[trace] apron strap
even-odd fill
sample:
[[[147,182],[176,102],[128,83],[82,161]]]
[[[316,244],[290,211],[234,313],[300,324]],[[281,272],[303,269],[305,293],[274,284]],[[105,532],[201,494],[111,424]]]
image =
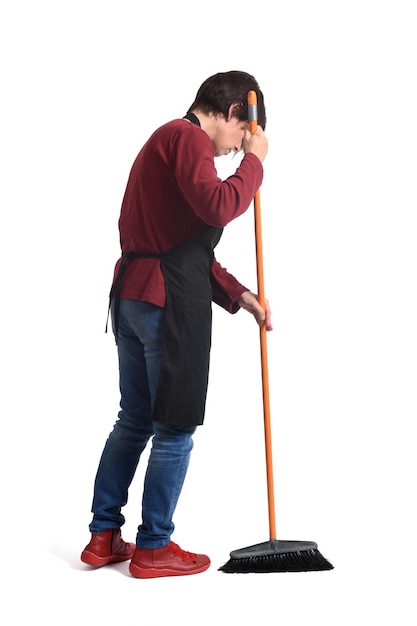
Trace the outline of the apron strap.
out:
[[[113,328],[117,345],[117,338],[119,323],[120,296],[122,280],[130,260],[134,258],[160,258],[161,254],[153,253],[142,254],[133,252],[124,252],[122,255],[118,271],[111,288],[109,296],[109,301],[105,331],[107,334],[108,325],[112,302],[114,299],[113,320]]]
[[[194,113],[190,112],[189,112],[182,118],[185,119],[196,125],[202,127],[198,118]]]

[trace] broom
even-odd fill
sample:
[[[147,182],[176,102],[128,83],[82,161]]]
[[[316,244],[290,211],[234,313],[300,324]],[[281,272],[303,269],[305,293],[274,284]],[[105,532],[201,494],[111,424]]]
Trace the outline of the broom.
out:
[[[271,437],[268,366],[265,324],[260,324],[260,339],[264,424],[267,487],[270,539],[266,542],[235,550],[230,553],[230,560],[218,569],[226,573],[256,573],[320,571],[333,569],[333,565],[327,561],[319,551],[316,543],[309,541],[277,540],[276,535]],[[258,189],[254,197],[255,231],[258,295],[261,306],[265,308],[262,241],[260,205],[260,190]],[[248,102],[250,129],[252,135],[257,129],[257,97],[255,91],[249,91],[248,96]]]

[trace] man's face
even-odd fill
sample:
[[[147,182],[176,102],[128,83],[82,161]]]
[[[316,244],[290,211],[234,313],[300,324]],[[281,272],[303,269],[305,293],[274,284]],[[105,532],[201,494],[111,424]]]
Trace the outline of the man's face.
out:
[[[231,117],[229,121],[223,117],[219,117],[217,129],[213,141],[216,157],[226,155],[233,151],[234,152],[239,152],[242,148],[242,142],[247,131],[249,131],[249,122],[242,121],[235,117]]]

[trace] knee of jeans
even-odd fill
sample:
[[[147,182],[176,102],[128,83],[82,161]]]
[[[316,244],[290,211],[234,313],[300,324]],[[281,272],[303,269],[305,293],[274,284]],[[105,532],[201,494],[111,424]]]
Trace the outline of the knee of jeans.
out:
[[[187,453],[193,450],[194,442],[192,437],[196,429],[195,427],[185,427],[163,424],[159,422],[154,422],[154,433],[153,446],[158,448],[161,450],[172,451],[173,449]]]
[[[120,411],[118,419],[114,425],[112,433],[112,438],[122,441],[136,442],[139,439],[149,439],[153,433],[152,422],[150,419],[146,420],[142,420],[139,418],[131,415],[124,411]]]

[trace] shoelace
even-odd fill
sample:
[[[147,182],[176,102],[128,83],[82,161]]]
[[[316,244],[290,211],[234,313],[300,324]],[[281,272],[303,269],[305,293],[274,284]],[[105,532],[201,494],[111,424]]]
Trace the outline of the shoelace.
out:
[[[196,559],[196,554],[186,551],[182,549],[178,545],[171,541],[170,543],[170,547],[174,555],[175,556],[183,559],[184,560],[192,560]]]

